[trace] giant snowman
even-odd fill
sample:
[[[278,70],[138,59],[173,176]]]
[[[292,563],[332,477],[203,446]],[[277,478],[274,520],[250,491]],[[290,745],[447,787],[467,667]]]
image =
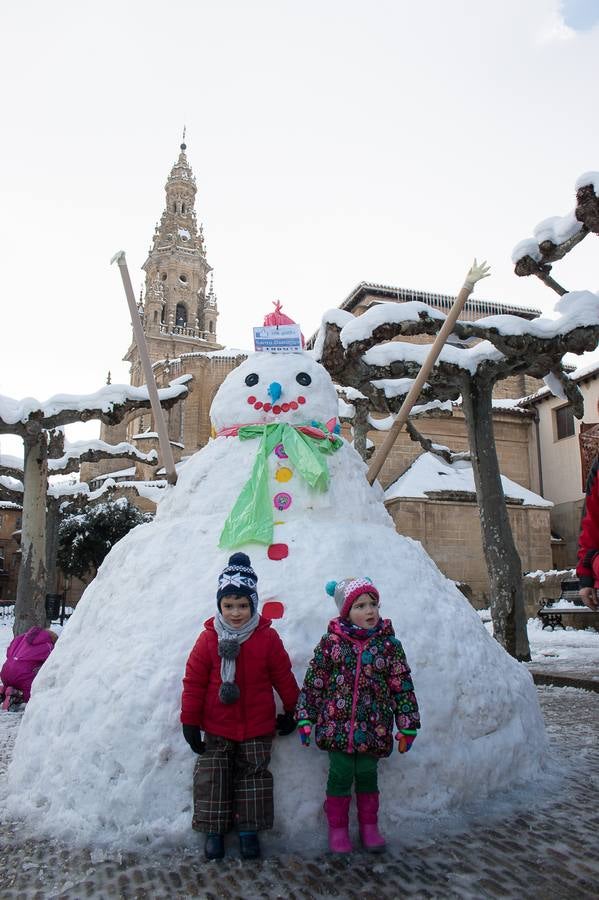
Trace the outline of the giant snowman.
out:
[[[352,448],[334,434],[338,398],[328,373],[308,353],[254,354],[228,376],[214,399],[211,412],[215,438],[187,462],[151,524],[138,526],[114,547],[84,595],[37,680],[18,735],[9,772],[7,804],[10,813],[23,817],[36,829],[73,841],[125,847],[149,841],[198,843],[190,827],[193,756],[182,736],[179,721],[181,681],[186,659],[204,620],[214,614],[217,577],[236,544],[249,554],[258,576],[261,603],[277,601],[284,614],[274,622],[289,652],[300,683],[314,647],[336,611],[324,583],[357,574],[369,576],[380,590],[383,615],[391,618],[411,664],[423,725],[410,755],[395,754],[380,764],[381,821],[392,846],[410,813],[433,814],[486,796],[536,776],[547,749],[543,725],[531,676],[492,639],[458,589],[441,574],[419,543],[397,534],[383,504],[381,488],[367,484],[364,463]],[[292,847],[310,835],[315,845],[324,844],[325,825],[319,818],[325,783],[326,754],[292,736],[275,739],[272,768],[275,778],[275,827],[269,845]]]

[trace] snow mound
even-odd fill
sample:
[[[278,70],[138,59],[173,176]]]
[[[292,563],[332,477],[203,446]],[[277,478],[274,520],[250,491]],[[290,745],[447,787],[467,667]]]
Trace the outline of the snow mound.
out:
[[[84,595],[37,680],[17,739],[4,802],[10,814],[25,819],[35,830],[79,843],[126,847],[157,841],[198,844],[191,827],[191,788],[194,757],[182,737],[179,719],[181,680],[186,659],[204,620],[214,613],[217,577],[231,552],[217,549],[223,523],[251,472],[258,441],[221,436],[191,458],[161,504],[155,522],[137,527],[114,547]],[[284,512],[276,512],[275,541],[287,543],[289,554],[283,561],[269,560],[265,545],[245,545],[258,575],[261,602],[273,598],[284,602],[284,618],[274,623],[291,655],[296,675],[300,681],[314,648],[336,609],[324,590],[325,581],[360,574],[370,576],[381,592],[383,615],[392,619],[411,665],[422,718],[422,730],[410,754],[380,761],[381,820],[390,835],[400,833],[409,812],[431,814],[475,800],[538,775],[546,750],[544,728],[531,675],[492,639],[456,586],[441,574],[419,543],[397,534],[383,504],[382,489],[368,486],[363,461],[346,443],[328,458],[330,490],[318,494],[295,474],[284,486],[293,500]],[[336,395],[328,376],[307,354],[280,355],[276,362],[258,353],[229,375],[215,400],[214,411],[220,429],[244,422],[251,396],[263,404],[273,383],[280,387],[282,400],[304,396],[304,422],[336,414]],[[272,766],[275,782],[275,842],[305,843],[307,833],[322,842],[324,830],[319,820],[328,756],[313,746],[305,750],[296,735],[275,739]],[[276,471],[285,460],[273,453],[268,460],[273,492],[277,490]],[[260,422],[287,421],[287,413],[263,413]]]

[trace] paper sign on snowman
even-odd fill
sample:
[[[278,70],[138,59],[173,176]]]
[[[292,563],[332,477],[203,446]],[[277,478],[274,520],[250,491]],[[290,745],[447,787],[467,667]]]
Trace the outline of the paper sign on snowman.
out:
[[[291,656],[298,682],[336,609],[324,586],[328,580],[367,575],[379,588],[383,616],[391,618],[409,658],[422,717],[422,729],[413,751],[405,757],[396,754],[380,764],[381,821],[391,845],[400,842],[407,815],[433,813],[476,800],[538,775],[547,748],[544,728],[531,675],[493,640],[456,586],[442,575],[419,543],[398,534],[384,506],[381,487],[367,484],[365,464],[349,444],[336,433],[337,394],[328,374],[309,352],[255,352],[225,378],[210,411],[215,438],[186,462],[151,524],[139,526],[114,547],[84,595],[37,681],[20,730],[9,774],[8,810],[25,818],[37,829],[80,842],[126,845],[164,839],[195,845],[197,838],[190,829],[193,758],[181,734],[178,711],[184,664],[204,620],[214,615],[217,578],[234,547],[247,552],[258,575],[258,594],[280,604],[275,624]],[[307,750],[295,736],[275,739],[272,768],[275,780],[275,824],[272,847],[317,841],[327,755],[313,747]]]

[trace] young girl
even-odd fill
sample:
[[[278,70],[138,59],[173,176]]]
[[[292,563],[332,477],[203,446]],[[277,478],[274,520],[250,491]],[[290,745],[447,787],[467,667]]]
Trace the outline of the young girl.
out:
[[[420,719],[409,668],[401,643],[395,636],[391,621],[379,617],[379,590],[366,578],[349,578],[337,583],[329,582],[326,589],[334,598],[340,616],[329,623],[327,634],[321,638],[308,668],[298,702],[296,712],[302,743],[309,744],[312,725],[316,725],[315,737],[318,748],[329,751],[329,773],[324,807],[328,822],[329,847],[332,852],[347,853],[352,851],[348,828],[352,781],[355,786],[360,837],[364,849],[374,852],[384,851],[385,842],[378,830],[378,813],[379,799],[377,777],[378,759],[391,755],[393,744],[393,719],[399,731],[396,736],[399,753],[407,752],[415,739]]]
[[[234,827],[239,834],[241,856],[247,860],[261,855],[257,831],[273,828],[273,779],[268,767],[275,726],[283,734],[289,734],[296,728],[293,712],[299,692],[288,655],[277,632],[271,626],[271,622],[258,614],[257,576],[246,553],[234,553],[219,578],[216,616],[206,621],[189,657],[183,681],[181,716],[184,736],[193,751],[199,754],[194,771],[193,794],[194,803],[193,828],[206,834],[205,853],[207,859],[221,859],[224,855],[224,834]],[[274,688],[280,696],[285,712],[275,717]]]

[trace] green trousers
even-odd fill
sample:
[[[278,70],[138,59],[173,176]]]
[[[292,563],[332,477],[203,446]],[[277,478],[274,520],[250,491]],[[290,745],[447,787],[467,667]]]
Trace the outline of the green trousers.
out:
[[[378,793],[377,769],[378,757],[363,753],[348,753],[333,751],[329,753],[329,772],[326,793],[331,796],[347,796],[351,794],[352,784],[355,780],[355,793]]]

